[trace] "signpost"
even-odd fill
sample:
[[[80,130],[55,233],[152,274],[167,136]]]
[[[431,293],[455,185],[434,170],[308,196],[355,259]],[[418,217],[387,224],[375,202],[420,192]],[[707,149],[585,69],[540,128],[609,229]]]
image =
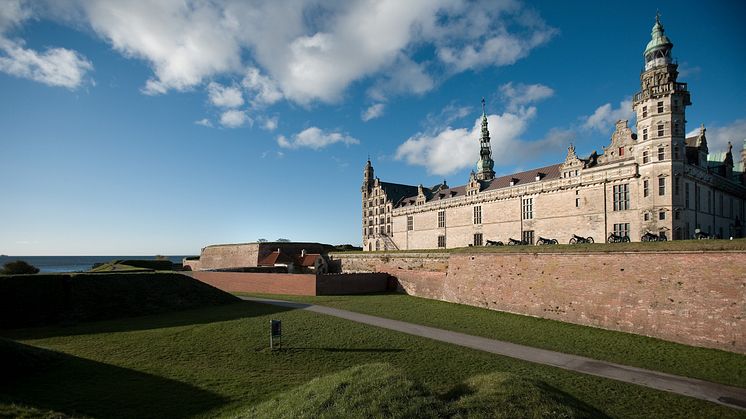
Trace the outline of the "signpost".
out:
[[[275,349],[275,341],[276,339],[278,348],[282,347],[281,346],[281,329],[282,329],[280,320],[270,320],[271,329],[270,332],[270,349],[273,350]]]

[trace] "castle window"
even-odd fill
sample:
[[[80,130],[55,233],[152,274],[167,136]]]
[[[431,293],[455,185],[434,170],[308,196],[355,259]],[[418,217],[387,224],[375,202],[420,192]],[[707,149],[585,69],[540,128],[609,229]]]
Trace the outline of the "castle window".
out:
[[[528,230],[522,232],[522,240],[527,243],[533,245],[534,243],[534,231],[530,230]]]
[[[391,225],[387,225],[386,228],[386,232],[387,234],[391,234]]]
[[[681,179],[678,177],[676,177],[674,181],[674,193],[677,197],[680,193],[680,187]]]
[[[624,155],[624,147],[619,147],[618,152],[620,157]]]
[[[679,160],[679,148],[680,147],[676,146],[674,148],[674,157],[672,157],[676,160]]]
[[[476,206],[474,207],[473,208],[473,224],[481,224],[482,222],[482,215],[481,206]]]
[[[680,220],[681,211],[677,210],[674,212],[674,216],[675,220]]]
[[[646,118],[648,115],[648,113],[647,106],[643,106],[642,111],[642,118]]]
[[[657,157],[658,155],[658,161],[660,161],[664,160],[665,156],[665,151],[664,147],[659,147]]]
[[[483,244],[483,237],[482,233],[475,233],[473,237],[473,245],[476,246],[482,246]]]
[[[650,214],[649,212],[645,212],[644,215],[644,221],[649,221],[650,219]]]
[[[643,196],[645,197],[649,196],[649,182],[648,180],[644,180],[643,183]]]
[[[580,198],[576,198],[575,201],[575,206],[577,209],[580,205]]]
[[[660,211],[659,214],[659,220],[665,220],[666,218],[666,212],[662,211]]]
[[[674,124],[674,134],[679,134],[680,130],[680,125],[679,121],[675,121]]]
[[[664,111],[664,106],[663,101],[659,101],[657,104],[657,112],[659,113],[663,113]]]
[[[629,184],[622,184],[620,185],[613,185],[613,211],[625,210],[629,209]]]
[[[442,210],[438,212],[438,227],[445,227],[446,225],[445,214],[445,210]]]
[[[645,128],[643,130],[643,141],[647,140],[648,138],[648,130],[649,129]]]
[[[446,246],[446,236],[444,235],[439,235],[437,240],[437,244],[438,248],[445,248]]]
[[[413,217],[411,216],[407,216],[407,229],[408,231],[412,231],[413,229]]]
[[[686,183],[685,181],[685,208],[688,209],[690,208],[690,192],[689,183]]]
[[[664,134],[664,125],[662,124],[658,124],[657,127],[657,133],[658,137],[662,137]]]
[[[373,235],[373,227],[369,227],[368,230],[368,235],[371,236]]]
[[[533,219],[533,198],[524,198],[522,201],[522,219],[526,220],[527,219]]]
[[[644,152],[643,150],[643,164],[648,163],[649,161],[649,153],[646,149]],[[643,134],[646,136],[647,136],[647,133]]]
[[[390,216],[387,216],[386,221],[388,223],[392,222],[391,221]]]
[[[628,223],[617,223],[619,224],[614,224],[613,228],[613,232],[615,235],[622,236],[629,236],[630,230],[630,224]]]
[[[659,196],[661,196],[665,195],[665,189],[666,191],[665,182],[665,178],[662,178],[662,177],[658,179],[659,186],[658,184],[659,190]]]

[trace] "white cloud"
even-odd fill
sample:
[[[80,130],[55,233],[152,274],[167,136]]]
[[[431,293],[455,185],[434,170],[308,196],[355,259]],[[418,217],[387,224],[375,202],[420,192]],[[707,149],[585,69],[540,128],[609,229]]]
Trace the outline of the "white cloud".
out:
[[[204,118],[194,122],[195,124],[206,127],[213,127],[213,125],[210,120],[206,119],[208,118]]]
[[[6,39],[0,35],[0,71],[19,77],[34,80],[52,86],[66,87],[72,89],[79,87],[84,81],[87,72],[93,69],[92,63],[83,56],[75,51],[63,48],[50,48],[43,52],[38,52],[34,50],[24,48],[22,44]]]
[[[347,145],[354,144],[359,144],[360,141],[348,135],[337,132],[328,132],[316,127],[310,127],[294,135],[289,139],[281,135],[277,137],[278,146],[285,148],[310,148],[316,150],[323,148],[336,143],[342,143]]]
[[[411,137],[398,147],[395,157],[413,165],[425,166],[430,174],[447,175],[475,165],[479,155],[479,141],[481,134],[481,117],[476,119],[471,129],[448,127],[433,133],[419,133]],[[491,146],[496,167],[504,165],[514,165],[535,160],[539,154],[556,151],[568,142],[574,133],[568,130],[552,130],[542,139],[531,141],[522,140],[521,136],[525,133],[529,123],[536,115],[536,107],[527,107],[514,112],[506,112],[500,115],[488,115],[488,123],[491,135]]]
[[[635,115],[632,109],[632,103],[631,99],[627,99],[619,103],[619,108],[613,108],[610,102],[597,108],[593,114],[584,118],[583,128],[589,130],[596,130],[602,132],[609,131],[617,121],[623,119],[632,120]]]
[[[275,116],[276,117],[262,117],[261,120],[262,124],[262,128],[268,131],[273,131],[278,128],[279,118]]]
[[[228,128],[237,128],[243,126],[247,124],[251,125],[253,122],[244,111],[232,109],[226,111],[221,114],[220,119],[220,124]]]
[[[514,111],[523,106],[540,101],[553,96],[554,90],[542,84],[535,84],[527,85],[520,83],[514,85],[511,81],[500,86],[499,90],[504,97],[508,100],[507,108]]]
[[[270,105],[275,103],[283,98],[283,95],[275,83],[269,78],[261,74],[258,69],[253,67],[248,69],[242,81],[242,85],[253,94],[254,98],[252,101],[255,105]]]
[[[230,108],[238,107],[244,104],[244,100],[240,89],[236,87],[224,86],[215,82],[211,82],[208,86],[208,95],[210,102],[214,105],[219,107]]]
[[[149,64],[153,72],[141,90],[149,95],[193,89],[212,79],[243,77],[242,85],[248,92],[247,101],[253,106],[271,105],[284,98],[305,106],[317,101],[334,102],[341,100],[350,84],[366,79],[370,81],[372,98],[380,103],[390,94],[421,94],[432,89],[438,79],[469,69],[492,65],[508,65],[529,54],[532,49],[547,42],[556,32],[515,0],[482,0],[475,2],[459,0],[353,0],[342,2],[320,2],[316,0],[273,0],[250,2],[223,0],[202,1],[198,0],[139,2],[113,0],[48,2],[34,12],[78,28],[89,27],[126,57],[141,59]],[[1,21],[17,22],[25,16],[20,2],[5,0]],[[441,61],[418,62],[413,58],[423,48],[434,48]],[[438,75],[444,63],[448,74]]]
[[[381,103],[376,103],[367,108],[361,115],[362,120],[366,122],[370,120],[375,119],[381,117],[384,113],[385,108],[385,104]]]

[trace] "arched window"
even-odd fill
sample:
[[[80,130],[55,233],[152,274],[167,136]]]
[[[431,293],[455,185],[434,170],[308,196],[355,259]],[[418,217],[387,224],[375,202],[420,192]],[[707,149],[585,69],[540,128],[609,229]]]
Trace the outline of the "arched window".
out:
[[[375,246],[375,250],[378,251],[380,250],[380,242],[377,240],[376,239]]]

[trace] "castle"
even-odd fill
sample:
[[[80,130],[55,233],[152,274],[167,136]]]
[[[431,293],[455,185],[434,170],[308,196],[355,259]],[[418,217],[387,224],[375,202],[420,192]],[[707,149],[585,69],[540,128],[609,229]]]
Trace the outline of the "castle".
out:
[[[641,90],[634,95],[632,107],[636,115],[636,134],[624,119],[617,122],[609,144],[600,155],[595,152],[584,158],[579,157],[570,145],[564,162],[510,175],[495,177],[486,113],[483,106],[479,160],[466,185],[451,188],[444,182],[431,188],[383,182],[376,178],[370,159],[365,166],[362,190],[362,243],[365,251],[446,248],[484,245],[490,240],[520,239],[532,244],[540,237],[555,238],[565,244],[574,234],[594,237],[596,241],[604,241],[611,233],[639,241],[646,232],[675,240],[692,238],[696,230],[718,237],[741,237],[744,233],[746,190],[746,139],[739,161],[734,160],[730,143],[726,153],[709,154],[704,125],[694,137],[686,137],[685,110],[691,103],[687,84],[678,82],[678,67],[671,55],[673,44],[665,34],[660,19],[656,17],[651,39],[644,52],[645,67],[640,76]]]

